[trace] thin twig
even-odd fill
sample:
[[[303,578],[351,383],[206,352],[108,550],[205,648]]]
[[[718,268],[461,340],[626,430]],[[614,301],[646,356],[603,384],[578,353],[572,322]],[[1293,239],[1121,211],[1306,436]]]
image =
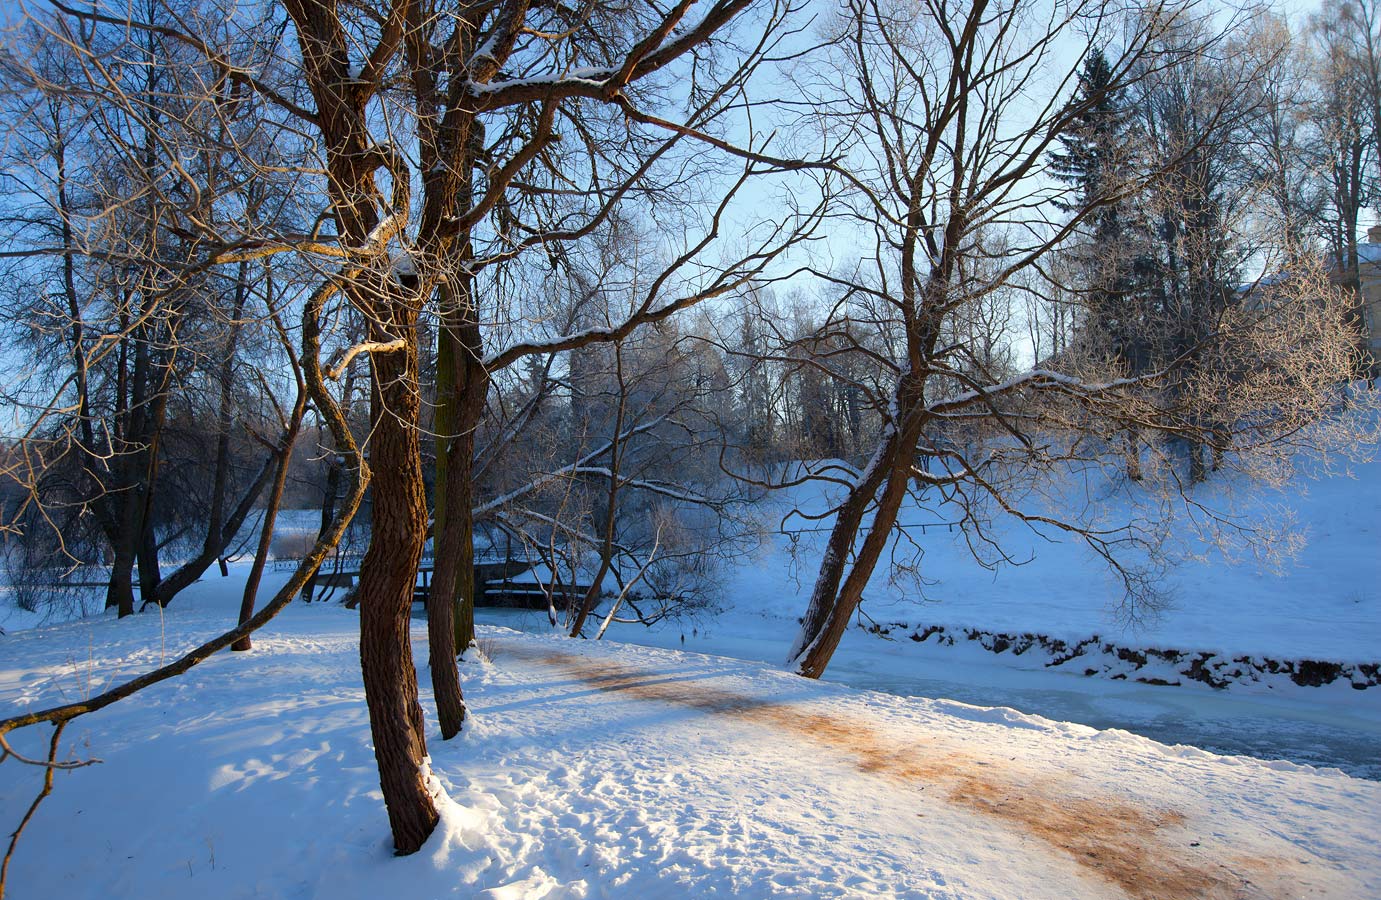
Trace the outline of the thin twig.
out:
[[[74,768],[100,761],[94,760],[74,764],[58,763],[56,758],[59,748],[61,735],[66,725],[66,721],[58,721],[54,725],[46,764],[26,758],[14,752],[6,742],[4,746],[5,755],[0,757],[0,762],[7,756],[12,756],[22,761],[37,765],[45,765],[45,770],[43,787],[28,809],[16,830],[12,833],[10,842],[3,861],[0,865],[0,900],[3,900],[7,883],[8,869],[20,837],[42,802],[52,791],[55,770],[62,768]]]

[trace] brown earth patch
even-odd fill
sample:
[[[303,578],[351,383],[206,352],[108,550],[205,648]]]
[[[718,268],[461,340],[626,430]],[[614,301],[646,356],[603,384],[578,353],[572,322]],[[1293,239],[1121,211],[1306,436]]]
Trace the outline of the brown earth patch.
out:
[[[1187,821],[1179,811],[1148,809],[1119,797],[1083,797],[1075,786],[1048,775],[1035,775],[1006,759],[982,757],[956,748],[900,742],[853,718],[820,714],[796,705],[771,702],[700,684],[688,686],[680,679],[562,652],[506,648],[506,652],[554,667],[600,690],[626,692],[639,698],[687,707],[775,728],[847,756],[860,771],[904,783],[942,786],[949,802],[984,815],[1066,853],[1078,865],[1138,900],[1242,900],[1271,896],[1243,872],[1279,883],[1284,861],[1234,856],[1231,867],[1187,846],[1189,838],[1162,833]]]

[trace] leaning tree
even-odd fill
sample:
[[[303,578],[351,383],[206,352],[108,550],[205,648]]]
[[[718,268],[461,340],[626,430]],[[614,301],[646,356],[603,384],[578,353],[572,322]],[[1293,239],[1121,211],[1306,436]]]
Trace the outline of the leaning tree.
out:
[[[802,676],[820,677],[838,645],[879,562],[887,551],[909,492],[930,491],[958,510],[971,547],[997,547],[986,525],[992,511],[1024,522],[1039,533],[1079,538],[1114,565],[1134,598],[1155,585],[1118,560],[1120,550],[1148,546],[1155,536],[1139,523],[1112,525],[1042,499],[1039,478],[1053,479],[1077,466],[1118,465],[1117,436],[1131,430],[1215,448],[1259,452],[1297,439],[1336,399],[1335,385],[1346,373],[1348,333],[1338,313],[1338,293],[1305,272],[1281,279],[1273,292],[1208,305],[1192,336],[1154,370],[1131,373],[1106,354],[1070,351],[1016,376],[997,368],[971,336],[976,306],[1015,285],[1038,291],[1059,274],[1046,264],[1052,250],[1095,220],[1098,212],[1202,157],[1205,141],[1228,130],[1241,111],[1239,86],[1251,84],[1261,62],[1231,46],[1223,28],[1185,27],[1205,13],[1184,2],[1130,8],[1105,0],[1046,3],[1035,0],[928,0],[918,3],[853,0],[835,20],[838,53],[804,85],[817,104],[817,120],[843,142],[860,264],[817,273],[872,316],[883,339],[857,349],[881,386],[882,426],[865,464],[845,481],[790,663]],[[1218,68],[1227,83],[1195,109],[1203,127],[1148,170],[1084,194],[1041,176],[1056,142],[1088,121],[1108,93],[1179,70],[1191,63]],[[1077,35],[1079,43],[1105,46],[1100,91],[1075,90],[1082,65],[1061,48]],[[850,377],[829,355],[812,361],[834,379]]]

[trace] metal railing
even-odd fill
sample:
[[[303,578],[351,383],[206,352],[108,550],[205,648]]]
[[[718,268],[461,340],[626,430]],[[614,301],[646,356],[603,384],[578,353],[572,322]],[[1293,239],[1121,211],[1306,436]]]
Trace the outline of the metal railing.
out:
[[[482,550],[475,550],[474,563],[499,563],[516,562],[535,566],[541,559],[524,554],[511,554],[495,547]],[[364,558],[364,553],[347,553],[325,557],[320,567],[320,572],[343,571],[358,571]],[[273,571],[289,571],[295,569],[302,561],[302,557],[283,557],[272,560]],[[431,568],[434,564],[434,556],[430,552],[423,555],[419,568]]]

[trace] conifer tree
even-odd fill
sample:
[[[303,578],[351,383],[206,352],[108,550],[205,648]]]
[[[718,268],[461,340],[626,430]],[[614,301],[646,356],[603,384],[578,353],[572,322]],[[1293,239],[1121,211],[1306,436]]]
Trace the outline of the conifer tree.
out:
[[[1148,251],[1146,221],[1136,213],[1134,201],[1126,195],[1126,188],[1134,179],[1135,142],[1126,101],[1102,47],[1091,47],[1085,58],[1071,106],[1078,110],[1072,130],[1058,137],[1062,149],[1049,153],[1048,172],[1071,189],[1066,196],[1055,199],[1055,206],[1068,213],[1087,211],[1085,237],[1072,251],[1078,282],[1074,287],[1086,311],[1079,336],[1083,344],[1095,346],[1130,373],[1140,373],[1149,362],[1149,350],[1142,326],[1148,305],[1153,306],[1155,263]]]

